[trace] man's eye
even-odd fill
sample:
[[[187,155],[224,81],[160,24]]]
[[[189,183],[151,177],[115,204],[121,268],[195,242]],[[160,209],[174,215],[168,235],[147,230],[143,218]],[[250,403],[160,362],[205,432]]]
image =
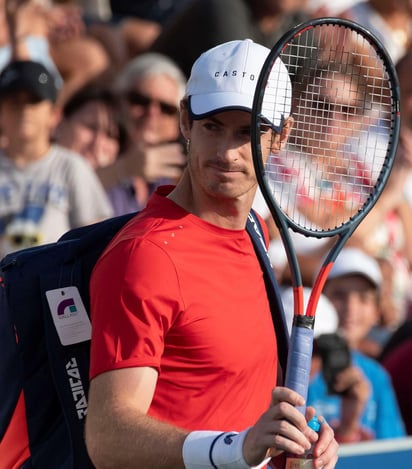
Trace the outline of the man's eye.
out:
[[[204,127],[208,130],[215,130],[219,127],[214,123],[210,122],[208,122],[204,124]]]

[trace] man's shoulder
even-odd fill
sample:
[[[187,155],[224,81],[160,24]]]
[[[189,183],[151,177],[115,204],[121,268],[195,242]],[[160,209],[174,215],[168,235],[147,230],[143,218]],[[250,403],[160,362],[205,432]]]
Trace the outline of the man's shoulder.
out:
[[[178,230],[179,224],[179,219],[172,218],[158,212],[157,210],[154,214],[151,210],[144,210],[136,214],[121,230],[120,230],[115,239],[113,244],[120,242],[131,241],[135,242],[141,240],[151,241],[157,243],[164,238],[165,233]]]

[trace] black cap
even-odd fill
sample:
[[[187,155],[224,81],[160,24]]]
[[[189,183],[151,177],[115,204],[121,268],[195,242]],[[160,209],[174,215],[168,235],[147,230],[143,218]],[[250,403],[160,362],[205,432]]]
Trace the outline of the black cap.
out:
[[[47,100],[55,102],[58,94],[58,90],[56,86],[55,79],[52,75],[42,64],[31,61],[19,61],[10,62],[0,73],[0,99],[15,91],[26,90],[31,92],[36,96],[43,100]]]

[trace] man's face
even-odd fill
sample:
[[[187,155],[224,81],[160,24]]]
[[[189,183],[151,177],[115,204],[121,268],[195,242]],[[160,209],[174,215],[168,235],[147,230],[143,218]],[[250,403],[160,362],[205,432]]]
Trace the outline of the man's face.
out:
[[[178,89],[177,84],[170,78],[164,75],[149,77],[136,82],[126,91],[125,97],[128,120],[128,130],[133,143],[140,144],[156,144],[175,141],[179,138]]]
[[[356,274],[333,278],[327,281],[324,289],[324,293],[332,303],[336,309],[339,319],[339,327],[353,348],[357,348],[358,344],[367,334],[372,326],[377,322],[379,313],[378,306],[378,292],[368,279],[361,275]]]
[[[206,196],[221,199],[236,199],[246,195],[253,197],[256,187],[256,180],[252,157],[251,142],[251,116],[249,112],[239,111],[226,111],[215,114],[208,118],[193,121],[189,134],[184,136],[190,139],[190,148],[188,158],[188,164],[193,186],[198,187]],[[261,147],[269,149],[272,132],[268,127],[262,136],[265,143]]]
[[[49,138],[55,121],[54,111],[54,106],[52,102],[47,100],[41,100],[31,93],[27,91],[18,91],[3,98],[0,104],[0,126],[5,137],[11,141],[19,141],[22,143],[31,143],[39,139]]]

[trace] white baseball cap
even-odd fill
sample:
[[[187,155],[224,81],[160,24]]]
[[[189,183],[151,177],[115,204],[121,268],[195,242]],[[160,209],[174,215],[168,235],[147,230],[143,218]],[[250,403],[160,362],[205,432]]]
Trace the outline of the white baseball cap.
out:
[[[335,308],[329,299],[325,295],[321,294],[317,305],[314,328],[314,336],[316,339],[319,335],[337,332],[338,327],[338,316]],[[294,312],[294,292],[292,287],[286,287],[281,293],[281,297],[284,309],[287,326],[290,335],[293,322]],[[304,307],[306,308],[308,303],[311,291],[309,287],[303,287]]]
[[[186,88],[186,95],[189,99],[189,109],[194,119],[201,119],[225,110],[240,110],[251,111],[257,82],[263,65],[270,51],[271,50],[248,39],[227,42],[206,51],[195,61]],[[292,90],[290,78],[286,67],[281,60],[277,59],[270,73],[267,85],[267,89],[262,105],[262,115],[278,133],[282,130],[284,119],[290,115]]]
[[[380,267],[377,261],[362,250],[357,248],[348,248],[343,249],[338,255],[333,266],[328,276],[329,279],[352,275],[360,275],[368,279],[375,287],[380,288],[383,280]]]

